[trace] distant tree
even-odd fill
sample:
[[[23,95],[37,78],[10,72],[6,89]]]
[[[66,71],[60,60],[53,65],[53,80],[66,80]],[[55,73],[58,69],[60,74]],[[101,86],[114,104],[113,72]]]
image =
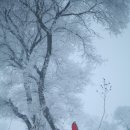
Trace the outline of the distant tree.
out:
[[[114,114],[115,119],[116,119],[119,124],[120,125],[121,125],[125,128],[127,129],[125,130],[130,130],[130,106],[121,106],[117,108]]]
[[[106,79],[103,78],[103,82],[100,86],[100,90],[97,90],[97,91],[101,96],[103,99],[103,111],[100,122],[99,123],[98,130],[100,130],[101,127],[104,119],[104,117],[106,113],[106,105],[107,97],[112,88],[111,84],[110,83],[109,81],[107,84]]]
[[[5,97],[1,97],[1,106],[8,106],[17,117],[22,119],[27,126],[28,130],[49,129],[44,127],[46,121],[52,130],[57,130],[56,124],[60,124],[62,120],[65,120],[72,116],[68,115],[78,111],[79,113],[80,104],[76,94],[82,91],[83,87],[87,85],[89,79],[89,75],[93,67],[98,60],[93,47],[90,43],[92,37],[96,35],[96,30],[91,29],[94,22],[101,24],[110,31],[116,34],[126,27],[128,20],[128,8],[129,0],[122,0],[118,1],[114,0],[50,0],[7,0],[3,1],[0,1],[0,41],[1,57],[0,59],[2,67],[7,67],[9,71],[15,68],[17,73],[12,75],[15,79],[12,86],[9,90],[8,94],[4,95]],[[78,60],[73,59],[74,55]],[[3,94],[5,89],[3,85],[3,92]]]

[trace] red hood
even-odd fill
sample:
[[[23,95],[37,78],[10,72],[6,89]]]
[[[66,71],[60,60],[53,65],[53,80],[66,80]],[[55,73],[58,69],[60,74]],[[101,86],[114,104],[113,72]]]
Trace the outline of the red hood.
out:
[[[73,123],[72,124],[72,130],[78,130],[77,124],[75,122]]]

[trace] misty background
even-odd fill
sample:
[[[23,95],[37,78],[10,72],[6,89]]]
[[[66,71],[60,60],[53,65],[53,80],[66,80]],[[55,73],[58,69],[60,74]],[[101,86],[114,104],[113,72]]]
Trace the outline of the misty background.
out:
[[[101,55],[104,60],[100,67],[99,65],[95,70],[95,71],[92,76],[92,83],[87,89],[85,93],[84,102],[85,104],[85,100],[87,102],[85,105],[85,110],[90,112],[91,114],[100,115],[100,114],[102,111],[102,100],[98,93],[96,93],[96,89],[99,87],[103,77],[104,78],[108,79],[111,82],[112,86],[112,90],[108,98],[107,105],[107,112],[110,117],[111,115],[112,117],[113,113],[118,106],[129,106],[130,104],[130,24],[128,24],[128,26],[120,35],[116,36],[110,35],[112,34],[107,33],[100,28],[102,38],[100,39],[95,39],[93,43],[96,48],[98,54],[102,54]],[[98,108],[98,112],[97,110]]]

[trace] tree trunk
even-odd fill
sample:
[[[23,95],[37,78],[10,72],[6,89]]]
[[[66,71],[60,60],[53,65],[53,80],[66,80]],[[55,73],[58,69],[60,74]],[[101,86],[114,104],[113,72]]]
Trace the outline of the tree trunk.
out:
[[[46,104],[45,97],[43,91],[43,79],[41,79],[41,81],[39,83],[38,89],[39,99],[41,110],[41,111],[43,114],[43,115],[46,119],[50,126],[52,130],[57,130],[56,126],[55,126],[53,118],[49,110],[49,109]]]
[[[33,117],[33,113],[32,108],[33,108],[32,104],[32,100],[31,89],[29,83],[28,76],[28,72],[26,72],[26,69],[23,73],[24,85],[24,87],[26,95],[27,104],[28,110],[28,114],[31,120]]]
[[[9,100],[9,104],[12,110],[17,117],[23,120],[23,121],[26,125],[28,129],[28,130],[32,130],[32,125],[27,116],[28,115],[25,115],[19,112],[18,107],[15,106],[11,100]]]
[[[47,50],[43,66],[42,67],[39,77],[38,91],[39,101],[42,113],[43,113],[43,115],[46,119],[50,126],[52,130],[58,130],[55,125],[54,122],[53,118],[51,114],[47,105],[46,104],[45,95],[44,97],[44,92],[45,84],[44,86],[45,80],[45,78],[46,74],[50,59],[52,48],[52,37],[51,33],[47,33]]]

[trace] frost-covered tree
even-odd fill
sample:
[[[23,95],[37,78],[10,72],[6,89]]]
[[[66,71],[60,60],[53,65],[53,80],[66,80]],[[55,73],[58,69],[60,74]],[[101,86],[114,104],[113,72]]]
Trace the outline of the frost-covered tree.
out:
[[[125,128],[127,129],[125,130],[130,130],[130,106],[121,106],[117,108],[114,114],[115,119],[116,119],[119,124],[120,125],[121,125]]]
[[[15,80],[18,80],[18,77],[22,78],[24,78],[20,81],[23,82],[23,86],[25,91],[27,106],[27,110],[28,110],[27,114],[32,120],[33,117],[32,98],[31,89],[29,83],[29,76],[31,79],[31,75],[29,75],[29,69],[27,68],[31,68],[30,64],[32,64],[31,56],[32,56],[33,51],[40,41],[41,42],[44,38],[44,33],[42,36],[41,32],[42,33],[40,28],[38,24],[33,20],[33,16],[30,16],[27,10],[17,4],[15,6],[14,2],[16,1],[7,1],[2,3],[1,6],[0,15],[1,19],[0,24],[1,29],[0,33],[1,35],[0,42],[1,66],[5,68],[7,66],[9,66],[15,69],[19,72],[13,83],[13,87],[15,82],[15,84],[16,84]],[[17,112],[15,108],[17,108],[10,99],[12,99],[11,97],[7,97],[10,98],[6,100],[6,103],[11,106],[12,109],[15,115],[22,119],[25,122],[29,129],[32,127],[30,122],[28,118],[27,119],[27,115],[25,120],[25,115],[22,115],[18,110]],[[24,76],[18,76],[19,75],[23,74],[22,75]],[[21,97],[16,97],[19,98]]]
[[[1,106],[10,109],[17,117],[22,119],[27,126],[28,130],[49,129],[49,127],[53,130],[62,129],[62,121],[71,120],[76,113],[80,111],[80,102],[78,99],[78,93],[82,91],[87,84],[89,79],[89,75],[93,67],[98,60],[93,47],[90,42],[92,37],[96,35],[96,30],[94,30],[92,26],[94,22],[101,24],[108,30],[116,34],[126,27],[128,20],[128,6],[129,0],[54,0],[7,0],[1,1],[0,12],[0,48],[1,58],[0,58],[2,67],[7,68],[5,72],[9,71],[10,74],[12,72],[13,81],[11,81],[12,85],[7,87],[5,91],[5,84],[9,79],[3,81],[2,94],[6,91],[6,95],[1,96]],[[46,122],[48,126],[46,128]]]

